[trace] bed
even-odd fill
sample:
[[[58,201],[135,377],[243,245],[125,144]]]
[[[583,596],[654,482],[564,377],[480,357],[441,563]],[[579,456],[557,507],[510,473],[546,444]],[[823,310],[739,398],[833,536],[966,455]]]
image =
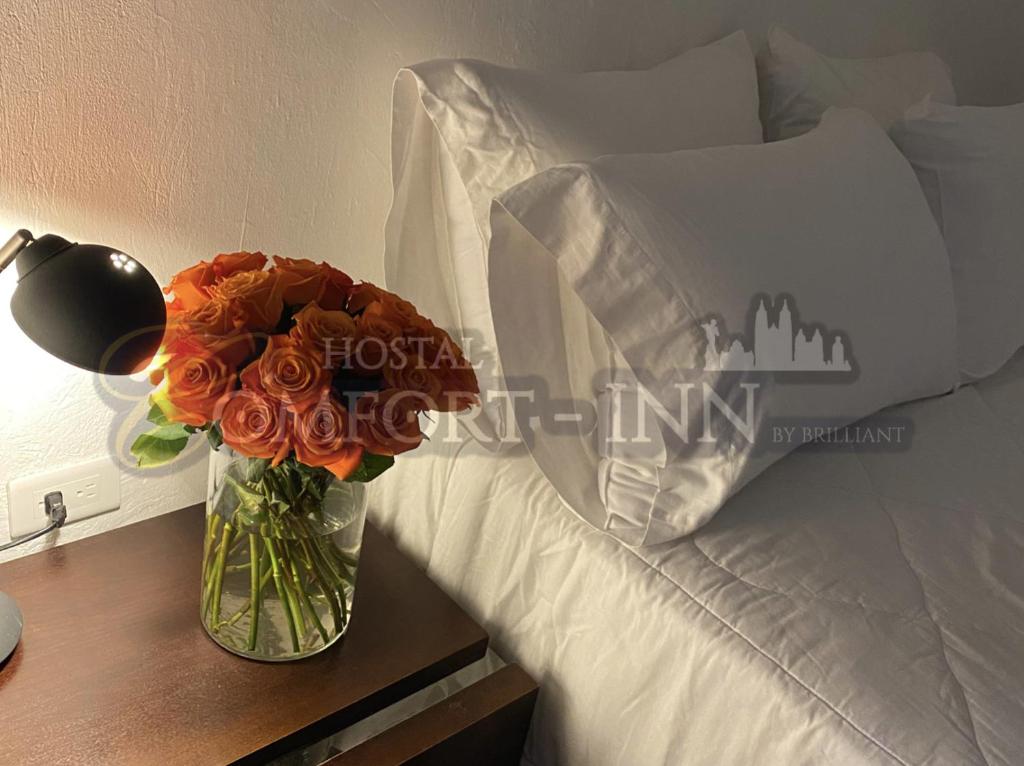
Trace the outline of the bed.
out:
[[[376,484],[371,516],[489,631],[500,656],[523,664],[543,688],[524,762],[534,764],[986,764],[1018,764],[1024,749],[1024,570],[1019,561],[1024,542],[1024,363],[1022,352],[995,376],[950,395],[896,408],[876,417],[909,416],[916,430],[910,450],[878,454],[806,446],[778,463],[734,497],[708,525],[683,542],[633,550],[587,524],[565,507],[524,449],[497,458],[472,439],[437,439],[395,467],[390,481]]]
[[[756,63],[748,38],[738,33],[642,72],[550,76],[467,61],[432,61],[403,71],[396,82],[393,134],[394,205],[387,228],[387,285],[423,305],[467,346],[485,394],[524,385],[550,404],[537,422],[592,411],[567,430],[530,427],[531,419],[486,402],[471,430],[442,415],[427,447],[401,461],[374,490],[371,516],[484,626],[502,658],[523,664],[543,689],[523,762],[535,765],[684,764],[1015,764],[1024,761],[1024,354],[1022,238],[1024,229],[1012,203],[1024,192],[1024,107],[958,108],[948,66],[926,51],[870,60],[829,59],[779,29],[768,35],[768,64]],[[651,438],[622,446],[606,423],[623,410],[620,390],[658,410]],[[820,421],[857,439],[765,447],[772,423]],[[819,345],[825,378],[793,376],[801,342]],[[736,415],[725,439],[710,435],[709,390]],[[782,340],[781,368],[761,365],[770,326]],[[902,429],[896,443],[873,449],[866,434],[890,433]],[[688,396],[704,391],[703,409]]]

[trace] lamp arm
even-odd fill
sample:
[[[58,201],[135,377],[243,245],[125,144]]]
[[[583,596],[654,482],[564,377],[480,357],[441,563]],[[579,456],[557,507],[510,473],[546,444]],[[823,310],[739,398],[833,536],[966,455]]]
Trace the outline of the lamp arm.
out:
[[[19,253],[34,241],[34,237],[28,230],[20,229],[0,248],[0,272],[7,268],[15,259]]]

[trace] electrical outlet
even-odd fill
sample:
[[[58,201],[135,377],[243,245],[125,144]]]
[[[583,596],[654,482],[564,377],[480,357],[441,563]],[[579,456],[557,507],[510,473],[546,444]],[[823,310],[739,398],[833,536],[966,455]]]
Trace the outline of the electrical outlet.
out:
[[[117,466],[111,458],[101,458],[92,461],[12,480],[8,485],[8,505],[10,534],[12,538],[21,537],[44,528],[50,522],[45,513],[44,498],[48,492],[61,491],[67,512],[67,525],[120,507],[120,478]]]

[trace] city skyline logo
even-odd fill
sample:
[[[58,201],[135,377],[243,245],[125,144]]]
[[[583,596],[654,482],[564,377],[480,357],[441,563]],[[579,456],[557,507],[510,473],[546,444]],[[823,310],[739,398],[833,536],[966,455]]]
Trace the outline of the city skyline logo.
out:
[[[849,339],[845,333],[828,329],[819,323],[801,323],[795,301],[791,295],[780,295],[773,301],[767,295],[756,295],[751,302],[752,321],[748,317],[748,331],[753,337],[752,345],[745,334],[728,335],[725,331],[725,322],[716,316],[711,316],[699,324],[705,333],[704,370],[709,372],[732,371],[751,371],[781,373],[819,373],[850,376],[855,373],[856,366]]]

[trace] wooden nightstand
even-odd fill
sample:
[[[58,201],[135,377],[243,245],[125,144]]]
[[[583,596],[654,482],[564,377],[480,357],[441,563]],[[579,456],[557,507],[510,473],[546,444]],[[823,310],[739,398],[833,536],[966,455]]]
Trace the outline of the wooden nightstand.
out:
[[[368,523],[351,626],[340,644],[320,655],[293,663],[269,664],[245,660],[220,650],[205,634],[198,618],[203,507],[196,506],[0,565],[0,587],[18,600],[26,621],[22,643],[0,671],[0,764],[102,764],[106,766],[256,764],[318,741],[472,663],[484,655],[489,637],[379,532]],[[536,686],[519,667],[509,666],[330,761],[332,766],[406,764],[517,764],[536,695]]]

